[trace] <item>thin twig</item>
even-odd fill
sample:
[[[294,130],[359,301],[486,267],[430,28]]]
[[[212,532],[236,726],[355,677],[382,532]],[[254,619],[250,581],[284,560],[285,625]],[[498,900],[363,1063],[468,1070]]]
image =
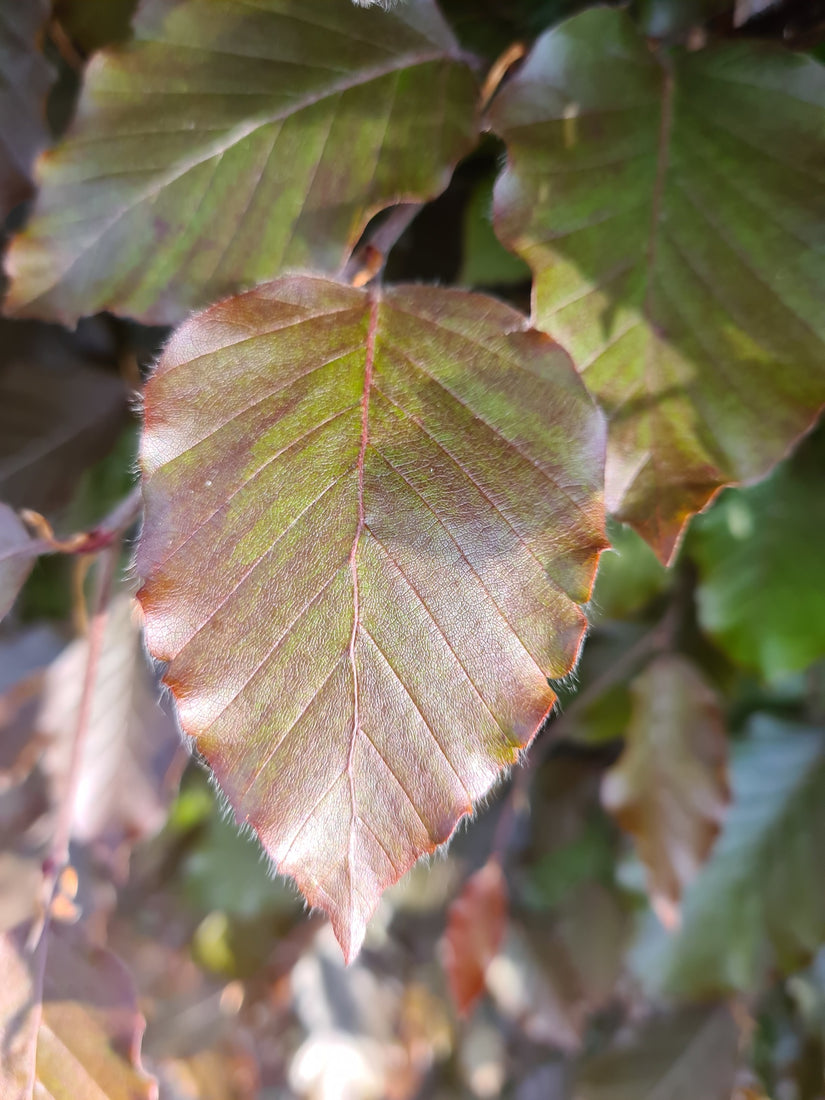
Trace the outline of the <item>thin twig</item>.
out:
[[[43,541],[44,553],[93,554],[109,548],[119,542],[122,534],[139,515],[142,505],[142,493],[140,485],[136,484],[124,499],[120,501],[104,519],[89,531],[77,533],[62,539],[55,535],[48,520],[38,512],[28,509],[22,509],[19,514],[21,518]]]

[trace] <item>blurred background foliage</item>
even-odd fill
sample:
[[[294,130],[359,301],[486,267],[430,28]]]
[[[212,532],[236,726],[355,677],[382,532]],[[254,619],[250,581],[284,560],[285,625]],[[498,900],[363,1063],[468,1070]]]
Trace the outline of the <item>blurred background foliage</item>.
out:
[[[166,702],[147,719],[145,693],[159,690],[140,648],[139,623],[126,613],[99,685],[101,735],[83,765],[88,808],[71,855],[84,885],[73,906],[130,967],[148,1023],[143,1062],[159,1077],[162,1100],[512,1097],[516,1100],[818,1099],[825,1094],[825,429],[820,425],[758,485],[726,489],[692,523],[669,570],[635,532],[614,522],[591,602],[592,626],[576,676],[559,686],[561,705],[524,768],[429,867],[419,866],[384,898],[360,959],[346,970],[325,922],[304,912],[294,889],[270,875],[256,842],[238,832],[198,764],[181,748]],[[67,334],[47,325],[4,322],[0,353],[0,499],[47,513],[60,536],[91,528],[120,502],[135,482],[139,386],[167,333],[103,315]],[[0,918],[10,928],[28,905],[59,789],[61,738],[79,681],[70,650],[83,642],[87,558],[41,557],[0,633]],[[490,136],[458,169],[448,190],[416,215],[389,257],[387,278],[456,282],[489,291],[528,309],[530,272],[494,237],[490,197],[504,148]],[[695,43],[709,36],[760,35],[825,58],[825,4],[812,0],[639,0],[631,7],[648,35]],[[464,1017],[451,1002],[444,963],[448,906],[504,833],[509,912],[505,933],[484,973],[482,996]],[[133,0],[56,0],[43,49],[57,73],[48,110],[56,133],[71,115],[81,67],[94,50],[127,37]],[[489,59],[585,6],[580,0],[443,0],[442,7],[463,44]],[[134,590],[126,545],[118,585],[127,605]],[[97,813],[114,775],[125,776],[116,803]]]

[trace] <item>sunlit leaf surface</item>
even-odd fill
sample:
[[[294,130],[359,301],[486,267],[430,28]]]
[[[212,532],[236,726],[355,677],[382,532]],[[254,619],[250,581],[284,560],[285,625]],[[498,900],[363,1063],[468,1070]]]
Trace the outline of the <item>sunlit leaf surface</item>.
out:
[[[135,16],[133,43],[98,54],[90,64],[74,125],[59,147],[41,162],[42,190],[30,225],[10,250],[10,311],[65,322],[108,308],[154,322],[175,323],[192,308],[278,275],[284,268],[310,266],[336,272],[373,212],[398,200],[431,198],[447,184],[452,166],[475,142],[475,77],[431,0],[410,0],[387,11],[331,0],[149,0]]]
[[[534,269],[535,322],[567,345],[587,384],[605,408],[611,425],[605,490],[609,508],[640,531],[664,560],[670,557],[686,518],[704,505],[721,484],[763,476],[813,420],[825,400],[825,319],[821,290],[825,277],[825,68],[809,58],[770,46],[740,43],[656,57],[625,13],[602,8],[578,16],[540,38],[527,62],[493,105],[490,124],[508,145],[508,166],[495,191],[497,230]]]
[[[138,555],[149,648],[170,666],[166,678],[177,698],[182,725],[212,765],[240,820],[252,824],[279,869],[294,876],[309,900],[328,911],[347,957],[354,955],[381,891],[445,839],[532,737],[556,699],[546,679],[565,675],[574,665],[585,626],[583,610],[604,538],[602,497],[603,423],[564,352],[508,307],[479,295],[423,287],[364,292],[316,277],[290,277],[214,307],[178,330],[147,387],[143,463],[148,513]]]

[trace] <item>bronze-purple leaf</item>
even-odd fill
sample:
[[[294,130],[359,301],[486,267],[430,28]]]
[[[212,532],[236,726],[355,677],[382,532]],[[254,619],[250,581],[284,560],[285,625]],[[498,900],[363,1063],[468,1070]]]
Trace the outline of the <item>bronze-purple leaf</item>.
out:
[[[13,510],[5,504],[0,503],[0,620],[7,614],[29,574],[38,555],[48,548],[42,540],[34,539]]]
[[[444,963],[451,995],[456,1006],[462,1015],[469,1013],[483,992],[486,972],[502,944],[507,928],[509,901],[506,880],[500,863],[495,859],[491,859],[468,879],[449,907],[446,930],[443,942]]]
[[[144,1022],[138,1011],[135,992],[127,972],[117,958],[105,950],[89,945],[76,930],[54,925],[42,938],[33,952],[26,946],[23,928],[0,935],[0,1094],[4,1100],[33,1100],[42,1097],[69,1097],[73,1100],[157,1100],[157,1084],[141,1069],[139,1054]]]
[[[603,520],[603,421],[563,350],[510,308],[478,294],[424,287],[360,290],[315,276],[291,276],[214,306],[179,329],[146,387],[142,458],[147,512],[137,560],[149,651],[170,665],[165,679],[176,695],[182,725],[211,765],[240,822],[251,824],[280,871],[294,876],[309,901],[328,911],[347,958],[355,956],[380,893],[425,853],[442,844],[538,730],[556,698],[546,678],[564,676],[575,664],[586,623],[583,610],[605,539]]]
[[[30,225],[10,248],[10,312],[68,323],[106,308],[156,323],[177,323],[191,310],[302,265],[337,272],[371,215],[387,205],[433,197],[445,187],[455,164],[477,140],[476,76],[432,0],[408,0],[389,11],[324,0],[146,0],[135,15],[133,42],[98,53],[89,65],[75,121],[60,145],[40,162],[41,190]]]
[[[31,172],[36,156],[46,144],[48,137],[45,118],[45,99],[52,80],[51,68],[40,51],[38,39],[49,13],[49,0],[25,0],[25,2],[5,2],[0,10],[0,222],[20,202],[32,194]]]
[[[490,123],[507,144],[508,166],[495,188],[495,221],[498,232],[533,268],[535,323],[563,342],[608,415],[610,426],[606,479],[607,506],[641,533],[665,562],[671,557],[685,523],[723,484],[762,477],[812,424],[825,401],[825,312],[821,307],[825,266],[825,67],[810,58],[771,45],[742,42],[656,56],[625,12],[602,8],[583,13],[541,36],[525,64],[493,104]]]

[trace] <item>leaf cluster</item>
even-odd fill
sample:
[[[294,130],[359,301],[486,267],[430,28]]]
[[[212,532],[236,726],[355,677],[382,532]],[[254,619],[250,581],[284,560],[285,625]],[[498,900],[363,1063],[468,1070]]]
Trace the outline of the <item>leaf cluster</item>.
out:
[[[642,0],[620,8],[563,0],[409,0],[366,6],[335,0],[0,0],[0,192],[5,278],[0,344],[0,1086],[3,1100],[45,1095],[133,1100],[457,1096],[580,1100],[818,1098],[825,1092],[825,899],[819,862],[825,788],[825,430],[816,421],[825,401],[825,88],[819,7],[787,0]]]

